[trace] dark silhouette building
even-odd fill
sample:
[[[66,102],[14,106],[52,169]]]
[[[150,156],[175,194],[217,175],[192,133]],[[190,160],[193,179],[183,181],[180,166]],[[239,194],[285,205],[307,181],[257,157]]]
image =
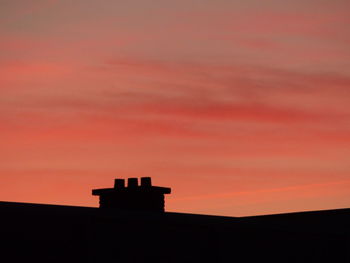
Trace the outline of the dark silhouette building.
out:
[[[350,209],[342,209],[247,217],[229,217],[163,212],[160,199],[154,200],[147,195],[160,188],[153,188],[149,179],[143,179],[140,186],[135,187],[135,180],[129,181],[128,187],[122,188],[122,181],[117,179],[115,189],[94,190],[94,194],[102,197],[101,208],[65,206],[6,202],[0,202],[0,262],[87,262],[91,263],[108,262],[159,262],[163,263],[174,262],[284,262],[323,262],[350,263]],[[161,188],[161,192],[156,192],[163,195],[170,192],[170,188]],[[143,192],[142,183],[150,192]]]
[[[142,177],[140,186],[138,183],[138,178],[128,178],[128,184],[126,188],[124,179],[115,179],[114,188],[110,188],[98,189],[92,190],[92,194],[99,196],[100,200],[100,208],[124,210],[145,211],[164,212],[164,194],[171,194],[171,189],[164,187],[152,186],[152,182],[150,177]]]

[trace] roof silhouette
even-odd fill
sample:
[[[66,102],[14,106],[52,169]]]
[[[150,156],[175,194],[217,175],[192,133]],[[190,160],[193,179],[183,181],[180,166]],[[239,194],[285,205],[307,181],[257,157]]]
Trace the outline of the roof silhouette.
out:
[[[182,262],[323,262],[350,262],[350,208],[344,209],[305,212],[249,217],[227,217],[168,212],[144,209],[120,209],[113,206],[107,209],[101,208],[6,202],[0,202],[0,233],[3,243],[0,252],[1,262]],[[93,190],[99,196],[107,190]],[[162,189],[162,193],[171,191]],[[122,181],[116,181],[117,186]]]

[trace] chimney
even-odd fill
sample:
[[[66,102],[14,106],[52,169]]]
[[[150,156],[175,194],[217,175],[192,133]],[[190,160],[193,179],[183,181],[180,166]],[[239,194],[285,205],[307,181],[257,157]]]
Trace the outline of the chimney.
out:
[[[115,179],[114,184],[114,188],[110,188],[96,189],[92,190],[92,195],[99,196],[101,209],[106,209],[134,211],[145,211],[164,212],[164,194],[171,194],[171,189],[164,187],[152,186],[152,182],[151,177],[141,177],[141,183],[142,184],[138,185],[138,178],[128,178],[127,183],[127,187],[125,187],[125,179]]]

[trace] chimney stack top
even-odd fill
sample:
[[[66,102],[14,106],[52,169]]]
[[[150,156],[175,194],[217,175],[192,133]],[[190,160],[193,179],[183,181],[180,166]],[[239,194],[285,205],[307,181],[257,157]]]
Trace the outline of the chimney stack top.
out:
[[[141,182],[139,186],[138,182],[138,178],[128,178],[127,183],[127,187],[125,187],[125,179],[115,179],[114,188],[110,188],[96,189],[92,190],[92,195],[96,195],[100,197],[100,208],[110,208],[122,210],[132,210],[153,211],[157,211],[164,212],[164,194],[171,194],[171,189],[166,187],[152,186],[152,182],[151,177],[141,177]]]

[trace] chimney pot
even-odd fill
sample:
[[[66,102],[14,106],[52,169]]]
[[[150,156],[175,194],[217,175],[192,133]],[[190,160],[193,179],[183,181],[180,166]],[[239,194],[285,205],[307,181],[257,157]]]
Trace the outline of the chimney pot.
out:
[[[128,178],[128,188],[137,188],[138,186],[138,178]]]
[[[125,180],[123,179],[115,179],[114,188],[116,189],[120,189],[125,188]]]
[[[141,177],[141,187],[150,187],[152,186],[151,177]]]

